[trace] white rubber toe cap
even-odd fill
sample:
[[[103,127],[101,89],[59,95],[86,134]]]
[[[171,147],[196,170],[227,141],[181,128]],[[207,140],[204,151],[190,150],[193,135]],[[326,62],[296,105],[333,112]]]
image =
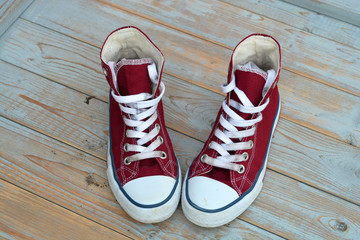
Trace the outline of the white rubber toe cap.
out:
[[[223,183],[213,179],[206,177],[201,176],[197,176],[192,178],[188,180],[188,191],[190,200],[199,207],[204,208],[202,209],[212,210],[221,208],[229,204],[240,197],[235,190],[229,186]]]
[[[128,195],[136,202],[140,204],[146,205],[157,204],[165,200],[170,194],[174,187],[176,180],[170,177],[166,176],[149,176],[135,179],[125,184],[123,188]]]

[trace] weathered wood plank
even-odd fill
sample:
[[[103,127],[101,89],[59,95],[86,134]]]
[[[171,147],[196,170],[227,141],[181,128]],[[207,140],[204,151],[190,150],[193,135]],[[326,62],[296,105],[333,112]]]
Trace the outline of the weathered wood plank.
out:
[[[100,0],[71,2],[63,1],[38,1],[29,8],[24,14],[25,18],[35,22],[99,46],[107,34],[117,27],[124,25],[135,24],[152,35],[154,40],[159,43],[173,68],[182,69],[176,75],[191,79],[202,79],[206,82],[206,76],[212,76],[212,72],[218,69],[216,58],[224,54],[225,50],[217,49],[215,45],[207,46],[206,42],[197,46],[193,44],[193,35],[224,46],[228,49],[232,49],[243,37],[255,32],[267,33],[277,38],[282,45],[283,55],[283,67],[293,72],[341,89],[356,95],[360,96],[360,74],[358,70],[360,61],[360,50],[354,49],[276,21],[258,15],[225,3],[213,0],[209,1],[165,2],[158,2],[151,10],[151,14],[141,13],[144,8],[144,0],[137,4],[132,1],[121,1],[121,4]],[[207,62],[208,71],[200,70],[189,71],[186,65],[200,59]],[[205,52],[210,50],[215,51],[209,58],[203,58]],[[184,62],[183,68],[175,66],[180,62]],[[80,17],[73,21],[74,12]],[[190,73],[194,76],[189,77],[185,76]],[[176,60],[172,63],[174,56],[176,54]],[[97,18],[92,17],[96,13]],[[347,66],[345,69],[339,66]],[[180,59],[185,57],[186,61]]]
[[[359,26],[360,26],[360,5],[358,0],[300,0],[302,1],[294,0],[283,0],[286,2],[317,12],[321,13],[328,16]]]
[[[350,239],[360,233],[359,219],[360,209],[355,205],[310,187],[272,171],[268,170],[263,191],[253,205],[237,220],[225,226],[215,229],[205,229],[197,227],[186,220],[178,208],[175,215],[165,222],[155,225],[141,224],[131,221],[117,204],[109,189],[106,179],[105,162],[44,136],[4,119],[0,119],[1,133],[3,137],[1,146],[6,146],[7,151],[3,151],[0,160],[0,173],[2,177],[24,188],[34,192],[78,213],[121,232],[125,231],[130,236],[156,236],[160,239],[191,239],[220,238],[231,239],[237,236],[259,239],[277,237],[244,222],[241,219],[275,232],[279,235],[288,238],[314,239],[314,237],[326,239],[333,239],[337,238]],[[175,145],[180,143],[181,152],[188,152],[183,142],[200,147],[201,143],[193,139],[184,137],[181,141],[175,141]],[[11,139],[18,144],[6,144],[5,139]],[[339,226],[347,226],[346,230]]]
[[[121,4],[114,0],[98,0],[106,5],[126,11],[131,11],[132,13],[140,16],[180,30],[217,43],[231,49],[244,37],[255,32],[267,33],[277,38],[282,45],[283,59],[282,67],[293,72],[333,86],[338,87],[353,94],[360,95],[359,75],[356,67],[344,74],[339,72],[344,70],[339,68],[342,64],[359,66],[359,50],[336,43],[312,34],[292,27],[286,24],[270,19],[265,16],[261,16],[256,13],[221,2],[215,0],[211,1],[203,1],[205,0],[183,2],[179,4],[171,1],[166,2],[162,1],[161,4],[151,5],[157,10],[146,13],[144,5],[144,1],[138,1],[138,6],[132,1],[121,1]],[[150,6],[152,1],[148,1]]]
[[[106,176],[105,161],[79,151],[71,147],[0,117],[1,141],[0,176],[28,190],[46,198],[66,208],[133,238],[150,239],[228,239],[232,236],[241,236],[245,238],[270,239],[280,239],[279,237],[241,220],[235,220],[228,226],[224,226],[217,229],[206,229],[195,226],[185,219],[180,209],[176,210],[175,215],[165,222],[158,224],[142,224],[131,219],[121,208],[117,203],[110,190]],[[174,141],[175,148],[182,149],[177,156],[180,160],[189,153],[183,149],[191,150],[195,147],[201,147],[201,143],[171,131],[171,136]],[[7,144],[7,139],[11,139],[14,144]],[[21,214],[15,215],[22,220]],[[75,234],[72,239],[78,239]],[[115,238],[102,238],[106,240]]]
[[[350,201],[360,204],[360,149],[344,144],[334,139],[315,132],[303,127],[294,127],[294,124],[286,120],[279,122],[272,144],[271,153],[273,157],[268,167],[281,173],[333,193],[338,196],[342,196]]]
[[[360,49],[360,28],[356,26],[338,20],[315,12],[311,9],[308,10],[285,2],[280,0],[248,0],[244,1],[228,0],[220,0],[236,6],[253,13],[255,8],[256,14],[270,18],[301,30],[309,32],[331,40],[339,42],[348,46]],[[300,0],[295,2],[301,2]]]
[[[0,54],[0,58],[31,71],[103,100],[107,102],[108,94],[108,89],[98,62],[99,49],[84,43],[23,20],[19,20],[12,29],[0,39],[0,46],[3,50]],[[358,119],[360,115],[360,107],[357,103],[360,98],[323,85],[284,70],[279,84],[282,97],[285,101],[281,116],[295,122],[315,130],[348,142],[355,146],[360,146],[360,129]],[[221,96],[212,99],[199,95],[198,91],[193,91],[199,88],[166,74],[163,79],[167,84],[167,96],[169,93],[169,106],[166,110],[172,113],[169,115],[177,121],[170,120],[170,126],[174,128],[189,134],[195,132],[197,137],[204,140],[207,136],[208,127],[201,123],[210,121],[216,113],[221,101]],[[209,79],[203,84],[212,85],[218,85],[225,80],[227,60],[224,54],[215,61],[222,62],[223,72],[213,73],[213,79]],[[195,97],[193,105],[180,105],[178,109],[172,107],[176,102],[171,99],[185,99],[189,96]],[[200,114],[202,120],[192,121],[192,116],[185,116],[189,110],[191,114]],[[201,68],[205,71],[207,67],[199,61],[193,64],[192,69]],[[208,114],[204,114],[202,108],[208,105],[213,110]],[[23,46],[29,49],[26,57],[24,57]],[[210,50],[205,53],[209,57],[214,53]],[[185,124],[178,124],[183,119]],[[183,91],[187,92],[185,96]],[[178,112],[183,110],[187,112]],[[230,51],[226,50],[229,55]]]
[[[9,239],[97,239],[131,239],[125,235],[116,232],[68,210],[52,203],[42,198],[13,185],[1,179],[0,180],[0,212],[1,216],[0,221],[0,236]]]
[[[85,95],[8,64],[0,61],[0,78],[3,83],[4,96],[0,96],[0,102],[5,109],[0,113],[9,118],[90,153],[103,158],[106,154],[106,145],[108,130],[108,119],[107,104],[96,99],[92,99],[89,104],[84,103]],[[278,129],[282,134],[279,139],[276,132],[274,142],[275,160],[270,167],[276,169],[285,174],[350,200],[359,203],[360,190],[358,173],[360,168],[358,158],[360,149],[302,127],[294,123],[281,119]],[[167,126],[202,140],[206,139],[221,102],[222,96],[205,89],[188,84],[174,78],[168,78],[167,87],[167,92],[164,98],[165,115]],[[187,158],[190,162],[201,149],[188,152]],[[301,166],[309,171],[298,171]]]
[[[2,86],[2,93],[0,96],[1,114],[6,117],[35,128],[38,131],[50,134],[54,138],[61,139],[67,143],[89,152],[97,156],[102,156],[106,149],[106,135],[108,132],[108,121],[104,114],[107,114],[107,104],[99,101],[91,101],[92,108],[89,108],[85,102],[87,96],[81,93],[74,91],[70,91],[65,87],[51,82],[43,78],[12,66],[1,61],[0,66],[0,79]]]
[[[255,219],[260,220],[263,227],[272,229],[276,233],[280,234],[288,239],[357,239],[360,234],[360,221],[359,206],[351,205],[346,202],[339,199],[334,199],[329,195],[322,192],[314,191],[314,189],[308,186],[291,179],[285,178],[281,175],[268,170],[264,183],[264,189],[255,202],[240,218],[251,222]],[[260,209],[267,209],[263,212],[257,211]],[[338,209],[339,204],[344,204],[340,209]],[[291,231],[284,232],[285,229],[291,229]]]
[[[21,14],[32,2],[34,0],[4,0],[0,2],[0,37],[9,27]]]
[[[359,207],[296,181],[300,180],[355,202],[359,199],[359,149],[295,124],[291,113],[301,115],[299,123],[305,119],[305,127],[311,115],[311,110],[292,106],[294,100],[289,100],[288,110],[284,111],[290,116],[291,121],[281,120],[275,138],[272,152],[270,162],[276,162],[270,168],[279,171],[281,175],[269,169],[265,183],[271,181],[258,200],[241,218],[251,223],[287,238],[312,239],[316,238],[333,239],[343,238],[352,239],[359,235]],[[208,237],[229,239],[241,236],[247,238],[277,238],[277,236],[262,230],[257,227],[240,220],[235,221],[221,229],[208,232],[197,228],[187,222],[179,209],[170,220],[158,225],[139,226],[126,216],[117,205],[106,185],[105,164],[100,160],[40,134],[5,120],[8,125],[14,124],[14,128],[4,127],[9,134],[3,139],[11,139],[16,143],[24,143],[11,148],[17,153],[12,156],[0,159],[0,174],[7,177],[16,184],[37,193],[54,197],[53,201],[82,215],[117,230],[119,228],[130,236],[137,238],[149,238],[190,239]],[[212,121],[222,97],[218,95],[179,80],[172,75],[165,75],[165,83],[174,87],[164,101],[169,124],[193,136],[197,135],[206,137]],[[47,87],[49,81],[36,76],[31,79],[42,80],[38,85],[25,84],[19,88],[31,87],[25,93],[33,91],[37,103],[42,103],[35,109],[40,117],[51,116],[61,121],[82,126],[81,118],[90,119],[88,111],[83,115],[71,116],[87,105],[75,104],[74,109],[65,104],[67,113],[62,113],[62,96],[76,95],[75,100],[85,98],[86,96],[63,87],[55,93],[55,98],[60,104],[56,110],[53,98],[48,102],[49,90],[43,96],[41,86],[45,85],[45,89],[57,89],[59,85],[52,83]],[[66,48],[60,51],[52,47],[52,41],[44,42],[39,59],[48,53],[46,57],[50,59],[41,64],[50,64],[50,68],[42,68],[37,63],[31,68],[19,61],[19,66],[47,77],[52,72],[51,80],[73,87],[71,81],[64,83],[56,78],[56,71],[61,72],[61,78],[71,75],[69,64],[67,54],[61,54]],[[173,141],[184,171],[191,160],[201,147],[202,143],[170,130]],[[14,105],[27,114],[21,115],[25,118],[30,115],[28,120],[16,119],[28,126],[37,129],[62,141],[67,142],[69,133],[62,134],[61,128],[54,134],[55,125],[48,121],[48,128],[43,125],[38,129],[34,115],[29,114],[33,106],[33,102],[24,106]],[[325,95],[326,102],[314,92],[296,95],[292,99],[300,98],[295,103],[302,102],[302,98],[315,99],[315,110],[321,113],[318,117],[323,121],[326,116],[325,109],[335,107],[331,110],[335,115],[337,93],[340,91],[334,91],[335,95]],[[99,56],[89,57],[85,62],[90,66],[75,66],[74,69],[80,77],[76,76],[72,81],[81,78],[83,71],[90,74],[94,70],[103,82],[97,63],[93,70],[87,71]],[[79,134],[87,130],[90,135],[78,140],[72,137],[69,143],[78,148],[78,142],[92,138],[93,131],[86,120]],[[82,149],[89,152],[98,151],[100,157],[105,156],[104,149],[92,149],[84,143]],[[359,126],[356,120],[357,108],[348,110],[353,122],[351,126]],[[15,74],[20,73],[20,81],[33,74],[16,68]],[[106,140],[107,130],[95,129],[94,134]],[[323,89],[320,84],[304,85],[297,88],[302,92],[308,86]],[[85,79],[77,89],[88,94],[88,88],[80,86],[87,84]],[[87,55],[88,48],[84,43],[84,49],[75,55]],[[358,140],[350,134],[348,139],[355,146]],[[5,84],[9,84],[14,76],[7,75]],[[286,87],[280,87],[290,93],[296,90]],[[104,112],[102,116],[105,120],[98,125],[107,122],[107,116]],[[101,101],[97,106],[106,108],[106,104]],[[8,110],[16,110],[7,101]],[[32,150],[24,154],[24,145]],[[89,105],[100,102],[93,98]],[[202,119],[208,123],[198,127]],[[98,92],[106,93],[107,89],[107,86]],[[188,89],[186,93],[179,94],[183,88]],[[190,96],[195,95],[188,101],[184,95]],[[180,122],[190,126],[177,126]],[[303,78],[295,77],[295,83]],[[201,62],[205,55],[195,61]],[[21,103],[30,99],[21,98]],[[192,122],[185,120],[190,115]],[[292,180],[282,174],[296,178]],[[51,108],[45,108],[50,101]],[[89,198],[89,191],[95,195]],[[196,128],[199,132],[189,132]],[[7,93],[10,88],[1,90]],[[223,74],[226,70],[216,71]],[[75,62],[81,62],[81,56]],[[14,85],[20,83],[17,78]],[[182,112],[173,109],[182,108]],[[1,146],[7,146],[8,140]],[[40,146],[40,150],[31,151]],[[110,204],[103,207],[105,201]],[[51,143],[44,144],[44,139]],[[68,51],[73,54],[76,49]],[[97,196],[105,196],[105,200]],[[193,78],[186,81],[194,82]],[[53,157],[54,151],[58,157]],[[336,127],[331,118],[330,122]],[[57,59],[56,54],[62,56]]]

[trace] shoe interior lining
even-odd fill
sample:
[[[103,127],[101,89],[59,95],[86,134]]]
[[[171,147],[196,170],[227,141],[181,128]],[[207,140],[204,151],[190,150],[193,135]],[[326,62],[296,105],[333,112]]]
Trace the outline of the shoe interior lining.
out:
[[[233,56],[233,65],[235,71],[235,66],[240,65],[244,65],[251,61],[255,63],[258,67],[265,71],[272,69],[276,70],[276,75],[278,74],[279,70],[280,49],[278,44],[272,38],[264,36],[255,35],[248,38],[241,42],[235,50]]]
[[[150,58],[156,63],[158,73],[160,73],[164,60],[163,56],[160,52],[146,36],[138,30],[134,28],[124,28],[126,29],[121,29],[111,34],[106,41],[103,47],[101,58],[106,64],[110,61],[118,62],[124,58],[127,59],[133,59]]]

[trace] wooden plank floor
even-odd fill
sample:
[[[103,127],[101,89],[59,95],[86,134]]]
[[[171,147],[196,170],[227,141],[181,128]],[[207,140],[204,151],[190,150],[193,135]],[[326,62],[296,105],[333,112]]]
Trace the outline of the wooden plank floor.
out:
[[[338,8],[336,15],[316,13],[315,0],[309,0],[291,5],[299,1],[259,0],[207,0],[162,1],[144,0],[25,0],[2,0],[0,4],[0,135],[0,239],[360,239],[360,27],[342,16],[350,10],[359,15],[355,8]],[[140,27],[162,50],[166,59],[163,79],[167,88],[164,99],[166,123],[184,174],[192,160],[199,152],[210,131],[223,97],[219,85],[225,81],[232,48],[244,37],[255,32],[271,34],[281,43],[283,56],[282,69],[279,85],[283,108],[270,152],[268,169],[262,192],[250,208],[230,224],[214,229],[200,228],[187,221],[179,207],[171,218],[159,224],[142,224],[131,219],[119,206],[110,190],[106,177],[106,154],[108,130],[108,86],[101,69],[99,55],[102,42],[111,31],[126,24]],[[338,1],[328,1],[329,6],[338,6]]]

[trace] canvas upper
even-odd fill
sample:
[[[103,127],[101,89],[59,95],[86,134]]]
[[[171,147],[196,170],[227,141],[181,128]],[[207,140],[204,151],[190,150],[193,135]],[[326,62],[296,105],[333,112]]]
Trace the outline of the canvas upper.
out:
[[[227,153],[237,156],[231,164],[226,163],[226,156],[222,159],[220,150],[226,155],[222,147],[215,146],[219,151],[215,150],[213,146],[218,144],[225,147],[230,147],[230,143],[226,146],[224,142],[218,137],[228,130],[220,123],[222,118],[229,122],[234,121],[224,110],[224,106],[220,108],[212,131],[201,152],[194,160],[188,171],[187,177],[184,181],[183,196],[183,210],[185,202],[185,215],[192,221],[201,226],[217,226],[227,222],[211,223],[214,214],[204,215],[204,219],[200,220],[203,213],[220,213],[235,206],[234,211],[245,211],[240,205],[242,200],[253,191],[257,182],[261,181],[266,167],[266,162],[272,134],[275,129],[280,109],[280,102],[277,84],[280,71],[280,46],[272,37],[259,34],[249,36],[239,43],[233,52],[229,67],[228,83],[222,86],[225,90],[233,83],[232,89],[227,95],[224,104],[244,120],[255,121],[258,117],[262,117],[261,121],[246,127],[235,127],[236,131],[254,131],[253,135],[240,138],[234,137],[230,138],[234,144],[242,143],[241,150],[231,150]],[[266,107],[258,113],[246,113],[244,104],[235,92],[235,87],[239,93],[245,95],[255,108]],[[234,107],[230,106],[231,100]],[[238,212],[236,216],[242,212]]]
[[[110,185],[117,199],[124,209],[134,218],[143,222],[157,222],[169,217],[176,208],[177,203],[173,198],[179,198],[179,184],[180,178],[179,169],[170,138],[165,125],[163,107],[161,98],[165,90],[165,86],[161,81],[161,76],[164,63],[164,57],[160,51],[142,31],[135,27],[123,27],[112,32],[104,42],[101,53],[101,63],[105,75],[110,87],[109,105],[110,117],[108,164],[108,174]],[[148,209],[158,209],[158,214],[151,215]],[[167,206],[172,201],[172,206]]]

